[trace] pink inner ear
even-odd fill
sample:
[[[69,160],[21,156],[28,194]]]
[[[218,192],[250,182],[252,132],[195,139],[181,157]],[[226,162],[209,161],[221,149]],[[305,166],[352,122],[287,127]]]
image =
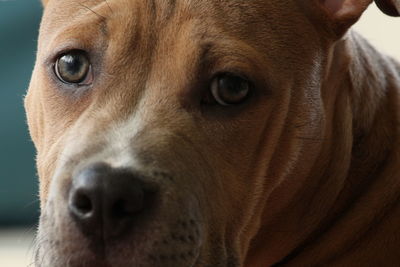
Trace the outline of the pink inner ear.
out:
[[[325,7],[329,12],[331,14],[335,14],[339,12],[343,7],[346,1],[347,0],[322,0],[323,3]]]
[[[373,0],[321,0],[321,1],[329,13],[334,17],[338,19],[340,19],[344,17],[357,17],[361,16],[362,13],[368,6]]]

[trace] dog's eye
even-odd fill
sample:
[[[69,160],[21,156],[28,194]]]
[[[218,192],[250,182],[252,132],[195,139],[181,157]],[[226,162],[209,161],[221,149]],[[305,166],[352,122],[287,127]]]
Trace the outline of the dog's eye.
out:
[[[246,99],[250,92],[250,82],[247,80],[237,75],[229,73],[220,74],[213,78],[210,89],[213,97],[218,104],[226,106],[230,105],[239,104]]]
[[[74,50],[61,55],[57,60],[55,66],[55,72],[57,76],[62,82],[72,84],[89,84],[91,81],[91,65],[87,55],[84,51],[78,50]]]

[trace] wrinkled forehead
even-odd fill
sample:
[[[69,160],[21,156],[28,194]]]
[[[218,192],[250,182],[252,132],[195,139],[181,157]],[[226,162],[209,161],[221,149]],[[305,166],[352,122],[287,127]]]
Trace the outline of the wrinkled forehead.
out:
[[[110,33],[121,32],[127,37],[136,34],[140,29],[142,33],[155,33],[159,32],[172,21],[176,26],[191,21],[203,22],[210,28],[214,26],[233,35],[237,35],[241,38],[258,40],[267,38],[274,35],[285,36],[289,32],[296,32],[295,28],[300,24],[304,24],[304,20],[294,0],[281,1],[275,0],[165,0],[67,0],[60,1],[53,0],[48,3],[46,7],[41,30],[41,37],[47,39],[62,34],[68,33],[73,34],[93,31],[105,35]]]
[[[248,20],[249,23],[253,23],[258,19],[256,15],[282,15],[292,13],[292,10],[296,5],[294,0],[279,1],[277,0],[187,0],[61,0],[51,0],[48,4],[52,17],[57,18],[62,21],[66,19],[72,19],[71,15],[77,15],[89,10],[98,11],[98,15],[105,15],[108,13],[116,13],[119,15],[127,15],[131,16],[139,11],[145,16],[167,19],[173,15],[190,11],[191,15],[204,17],[209,16],[216,16],[225,15],[221,19],[234,21],[235,18],[241,21]]]

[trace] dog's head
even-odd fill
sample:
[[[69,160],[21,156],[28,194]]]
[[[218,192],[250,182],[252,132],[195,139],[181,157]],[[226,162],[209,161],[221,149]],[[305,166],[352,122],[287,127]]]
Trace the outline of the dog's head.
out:
[[[260,228],[260,222],[267,203],[279,204],[281,200],[268,197],[292,173],[304,174],[309,171],[321,146],[315,139],[322,135],[325,123],[321,87],[331,47],[358,18],[371,1],[263,0],[89,0],[85,1],[51,0],[47,2],[41,27],[37,60],[26,101],[30,131],[38,151],[37,163],[40,180],[41,215],[36,262],[37,266],[239,266],[246,260],[250,245]],[[302,185],[295,182],[287,184],[287,192],[296,190]],[[394,12],[394,5],[385,4],[385,9]]]

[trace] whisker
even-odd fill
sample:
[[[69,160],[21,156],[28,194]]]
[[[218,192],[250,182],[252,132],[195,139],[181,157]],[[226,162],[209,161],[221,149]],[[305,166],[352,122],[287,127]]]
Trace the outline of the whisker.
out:
[[[107,18],[103,16],[93,10],[85,5],[81,3],[78,4],[90,11],[104,20]]]
[[[106,3],[111,12],[114,13],[108,1],[109,0],[104,0]]]
[[[27,203],[24,207],[23,205],[23,209],[25,209],[29,208],[35,204],[41,201],[40,200],[39,198],[37,199],[36,199]]]

